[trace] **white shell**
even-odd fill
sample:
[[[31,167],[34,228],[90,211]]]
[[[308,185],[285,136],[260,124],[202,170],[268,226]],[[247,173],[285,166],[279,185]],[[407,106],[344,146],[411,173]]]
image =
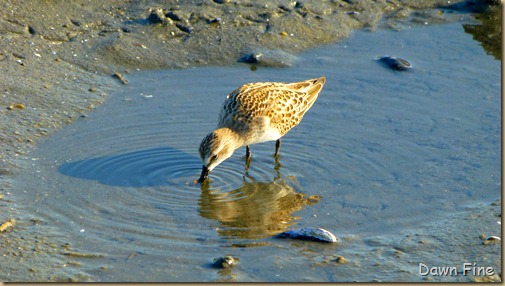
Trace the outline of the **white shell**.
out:
[[[281,234],[282,237],[287,237],[300,239],[311,240],[334,243],[340,240],[333,234],[327,230],[320,228],[306,227],[304,228],[296,229],[287,231]]]

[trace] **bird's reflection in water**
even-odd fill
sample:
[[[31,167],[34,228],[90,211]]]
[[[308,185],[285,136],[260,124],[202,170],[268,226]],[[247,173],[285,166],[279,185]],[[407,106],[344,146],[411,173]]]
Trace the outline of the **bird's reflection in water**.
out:
[[[244,183],[240,188],[227,192],[222,192],[216,189],[212,189],[208,184],[202,184],[202,192],[199,204],[201,216],[206,218],[215,220],[219,222],[218,234],[223,237],[228,238],[241,238],[252,239],[268,237],[284,231],[293,224],[300,218],[293,216],[293,213],[300,210],[307,205],[311,205],[317,203],[320,197],[316,195],[310,196],[295,191],[296,181],[292,179],[285,180],[279,176],[271,182],[257,182],[252,177],[244,178]]]

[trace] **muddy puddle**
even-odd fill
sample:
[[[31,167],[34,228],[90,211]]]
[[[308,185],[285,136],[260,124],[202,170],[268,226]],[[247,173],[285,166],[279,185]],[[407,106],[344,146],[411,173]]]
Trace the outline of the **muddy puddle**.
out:
[[[93,281],[254,281],[277,282],[403,281],[418,282],[425,280],[419,273],[419,263],[435,265],[466,262],[467,255],[438,244],[454,234],[443,223],[470,208],[476,209],[500,198],[500,63],[482,49],[462,27],[462,21],[447,24],[404,27],[400,30],[356,31],[349,39],[300,54],[292,68],[251,68],[248,64],[166,71],[140,71],[124,75],[129,83],[93,112],[41,143],[32,156],[32,167],[18,181],[16,188],[27,190],[17,198],[44,223],[55,228],[60,236],[71,243],[73,252],[91,255],[73,257],[80,263],[68,266],[85,271]],[[211,173],[211,182],[203,187],[194,184],[202,169],[197,149],[201,140],[215,126],[220,107],[228,93],[244,83],[259,81],[296,81],[322,76],[326,76],[327,82],[319,98],[300,124],[284,137],[279,166],[273,161],[274,142],[254,145],[249,179],[244,177],[245,149],[240,149]],[[279,233],[293,227],[324,227],[342,239],[338,245],[274,238]],[[407,60],[415,67],[405,72],[394,71],[376,61],[376,56],[395,55]],[[483,249],[477,237],[476,250],[468,249],[467,253],[479,253],[474,262],[500,269],[495,259],[486,260],[486,251],[500,253],[499,245]],[[214,269],[212,259],[226,255],[240,258],[240,263],[234,268]],[[432,281],[469,281],[469,277],[433,277]],[[344,256],[347,263],[338,263],[338,256]],[[499,232],[499,224],[487,226]]]

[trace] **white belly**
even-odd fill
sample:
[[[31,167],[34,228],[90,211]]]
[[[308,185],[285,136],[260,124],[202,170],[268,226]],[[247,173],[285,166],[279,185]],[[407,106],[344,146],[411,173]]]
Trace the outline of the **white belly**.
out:
[[[248,127],[250,127],[247,133],[246,138],[244,145],[248,145],[253,144],[269,141],[278,140],[281,136],[278,130],[270,125],[270,119],[267,117],[262,117],[254,121],[255,122]]]

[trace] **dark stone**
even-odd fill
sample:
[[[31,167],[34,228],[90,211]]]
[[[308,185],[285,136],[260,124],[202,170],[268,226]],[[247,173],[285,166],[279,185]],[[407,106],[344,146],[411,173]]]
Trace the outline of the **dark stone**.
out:
[[[178,28],[182,31],[187,33],[191,33],[192,28],[188,26],[183,25],[179,23],[177,23],[176,26]]]
[[[31,26],[28,26],[28,32],[33,35],[36,34],[36,30]]]
[[[412,65],[407,61],[403,59],[391,56],[383,56],[378,58],[378,61],[382,63],[388,67],[394,70],[401,71],[405,71],[412,68]]]
[[[171,11],[167,13],[166,16],[167,17],[174,21],[180,21],[182,20],[180,16],[176,14],[172,11]]]
[[[159,23],[164,23],[166,20],[166,18],[161,8],[153,8],[155,9],[151,9],[151,13],[149,15],[146,20],[150,23],[154,24]]]

